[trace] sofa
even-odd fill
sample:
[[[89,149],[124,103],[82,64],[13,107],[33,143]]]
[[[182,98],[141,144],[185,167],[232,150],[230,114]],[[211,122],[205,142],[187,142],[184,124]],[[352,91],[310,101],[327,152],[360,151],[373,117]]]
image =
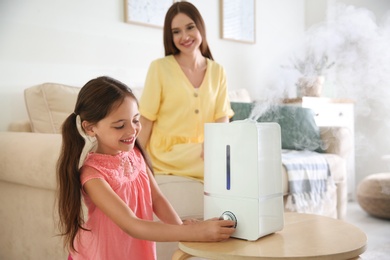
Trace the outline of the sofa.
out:
[[[24,92],[25,103],[29,118],[24,121],[11,123],[8,130],[0,133],[0,202],[2,206],[0,210],[1,227],[0,238],[0,259],[67,259],[67,253],[63,250],[61,237],[57,235],[56,187],[55,168],[61,145],[61,137],[59,133],[62,121],[72,112],[79,88],[55,83],[46,83],[27,88]],[[319,132],[322,139],[327,141],[326,149],[322,153],[327,160],[332,173],[332,178],[336,186],[334,193],[335,206],[323,214],[334,218],[343,219],[346,211],[347,200],[345,159],[351,149],[350,144],[350,134],[346,128],[320,128]],[[161,189],[177,211],[181,218],[203,218],[203,184],[199,181],[182,177],[167,175],[157,175],[156,179]],[[247,90],[243,89],[229,91],[230,102],[245,103],[254,103]],[[157,243],[157,249],[158,259],[170,259],[172,254],[177,247],[177,243]],[[283,166],[283,191],[287,198],[289,191],[287,170]],[[140,98],[143,88],[133,88],[135,95]]]

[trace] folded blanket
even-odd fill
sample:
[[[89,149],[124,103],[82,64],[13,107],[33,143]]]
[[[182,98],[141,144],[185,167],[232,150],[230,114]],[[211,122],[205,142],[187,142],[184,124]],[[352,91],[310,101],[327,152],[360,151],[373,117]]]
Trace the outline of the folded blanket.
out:
[[[286,207],[288,209],[295,212],[318,214],[323,215],[327,212],[331,211],[336,208],[335,191],[336,187],[331,176],[328,164],[325,158],[322,154],[316,152],[291,150],[282,150],[282,163],[287,170],[289,190],[289,194],[287,198]]]

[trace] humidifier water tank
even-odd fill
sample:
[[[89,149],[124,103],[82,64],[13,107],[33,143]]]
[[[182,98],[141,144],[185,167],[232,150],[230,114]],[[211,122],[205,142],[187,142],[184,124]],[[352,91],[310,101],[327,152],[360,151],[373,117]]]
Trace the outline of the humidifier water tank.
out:
[[[280,126],[276,123],[261,123],[251,120],[243,120],[230,123],[205,123],[204,160],[205,164],[204,181],[204,218],[208,219],[219,216],[223,219],[232,219],[236,221],[236,230],[232,237],[253,241],[261,237],[283,229],[284,224],[282,184],[281,139]]]

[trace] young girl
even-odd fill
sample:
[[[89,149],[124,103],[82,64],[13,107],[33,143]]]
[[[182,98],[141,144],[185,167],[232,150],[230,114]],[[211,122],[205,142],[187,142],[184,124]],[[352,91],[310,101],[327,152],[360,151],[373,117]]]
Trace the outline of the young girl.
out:
[[[100,77],[90,81],[80,90],[74,112],[64,122],[62,128],[63,143],[57,171],[59,190],[59,215],[61,233],[64,237],[64,244],[70,251],[69,259],[156,259],[155,245],[154,241],[220,241],[228,238],[234,231],[234,222],[216,219],[184,224],[159,189],[154,179],[149,161],[137,141],[137,137],[141,130],[137,100],[129,88],[120,82],[108,77]],[[96,138],[96,144],[93,152],[89,152],[85,159],[81,157],[88,138]],[[81,199],[82,195],[88,210],[88,220],[84,222]],[[163,222],[153,222],[153,212],[161,221]],[[79,169],[80,160],[84,161]]]

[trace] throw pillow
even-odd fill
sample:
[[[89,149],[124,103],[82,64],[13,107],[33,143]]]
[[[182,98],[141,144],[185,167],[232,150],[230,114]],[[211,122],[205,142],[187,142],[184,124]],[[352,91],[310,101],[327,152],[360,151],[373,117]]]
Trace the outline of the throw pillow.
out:
[[[234,115],[230,120],[230,121],[243,120],[249,118],[251,112],[254,106],[254,103],[250,102],[231,102],[230,104],[233,111],[234,111]]]
[[[307,150],[319,152],[324,152],[322,139],[321,138],[319,128],[316,124],[314,118],[314,113],[311,109],[295,106],[289,106],[277,105],[272,107],[257,119],[258,122],[275,122],[279,124],[281,128],[282,149],[301,150]],[[231,121],[248,119],[252,110],[255,106],[255,103],[231,102],[231,107],[235,113],[231,120]]]
[[[30,121],[31,127],[33,132],[44,133],[60,133],[63,121],[73,112],[76,101],[80,88],[61,84],[49,83],[46,83],[28,88],[24,92],[26,106]]]
[[[44,133],[61,133],[61,127],[65,119],[73,112],[78,94],[81,88],[55,83],[45,83],[25,89],[24,93],[26,106],[31,126],[33,132]],[[139,87],[135,87],[131,89],[138,100],[142,93],[143,88]]]
[[[295,106],[282,105],[280,106],[276,106],[268,111],[257,120],[259,122],[278,122],[281,128],[282,147],[283,149],[298,150],[306,150],[320,152],[324,152],[323,148],[323,143],[320,135],[320,131],[314,119],[314,112],[312,109]]]

